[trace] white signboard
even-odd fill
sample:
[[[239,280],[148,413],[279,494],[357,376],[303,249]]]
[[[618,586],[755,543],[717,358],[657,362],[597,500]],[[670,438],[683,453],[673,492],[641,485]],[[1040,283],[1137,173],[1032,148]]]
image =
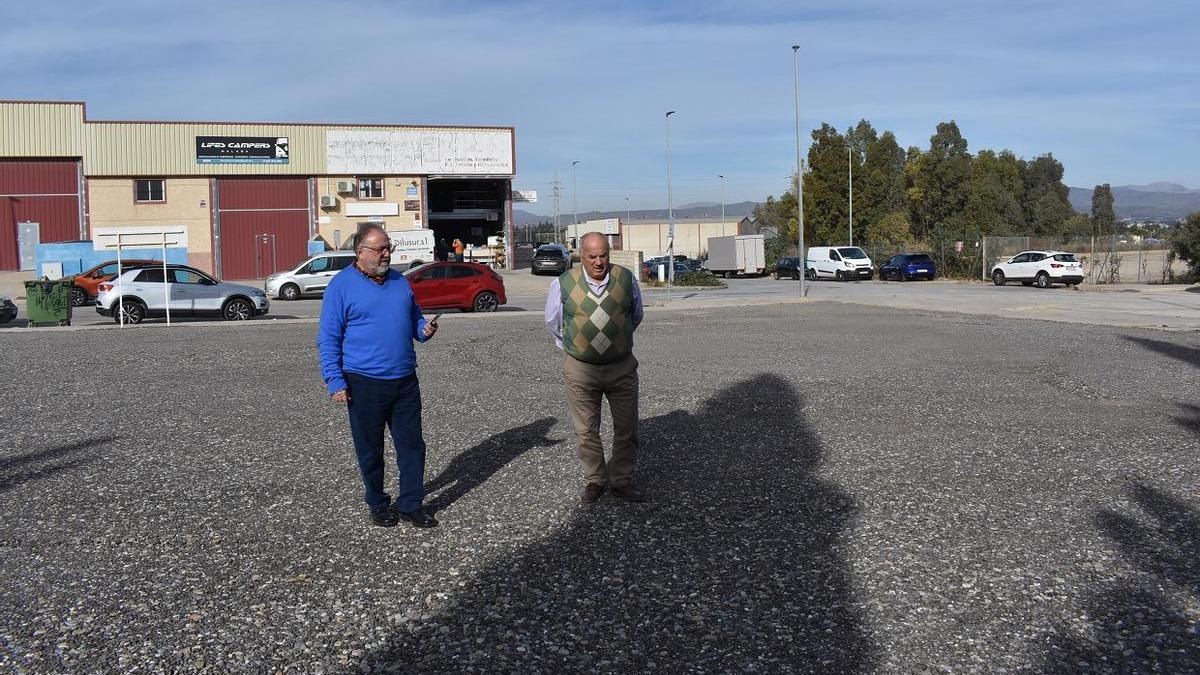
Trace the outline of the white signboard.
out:
[[[600,232],[607,235],[615,235],[619,234],[619,219],[615,218],[610,218],[606,219],[596,219],[588,221],[588,225]]]
[[[467,175],[514,174],[513,133],[508,129],[398,129],[376,130],[352,129],[331,129],[326,132],[326,174],[382,173],[387,174],[448,174]]]
[[[514,189],[512,192],[512,201],[517,202],[537,203],[537,192],[534,190],[518,190]]]
[[[123,248],[162,248],[165,244],[166,248],[187,247],[187,225],[173,225],[162,227],[101,227],[93,228],[93,249],[98,251],[115,249],[118,243],[118,235],[120,235],[120,243]]]
[[[345,205],[345,215],[354,217],[369,216],[394,216],[399,214],[399,204],[396,202],[347,202]]]

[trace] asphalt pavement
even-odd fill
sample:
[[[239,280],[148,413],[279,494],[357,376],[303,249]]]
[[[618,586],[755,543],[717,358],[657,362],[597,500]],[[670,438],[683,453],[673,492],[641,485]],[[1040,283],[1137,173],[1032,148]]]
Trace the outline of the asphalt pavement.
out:
[[[535,312],[448,318],[436,339],[419,347],[429,457],[426,480],[441,526],[433,531],[368,526],[343,410],[327,400],[317,374],[313,323],[218,324],[112,331],[11,331],[0,334],[9,393],[0,456],[0,670],[20,672],[839,672],[1195,672],[1200,669],[1200,471],[1194,457],[1200,434],[1200,341],[1198,335],[811,302],[685,311],[653,309],[636,335],[642,387],[640,479],[651,500],[638,506],[605,498],[589,508],[576,504],[579,482],[558,360]]]

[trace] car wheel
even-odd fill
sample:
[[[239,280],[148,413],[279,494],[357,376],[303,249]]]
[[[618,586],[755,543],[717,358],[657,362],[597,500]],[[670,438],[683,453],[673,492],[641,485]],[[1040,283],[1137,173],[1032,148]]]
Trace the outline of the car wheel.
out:
[[[896,281],[901,282],[908,281],[903,271],[897,271],[895,275]]]
[[[1035,282],[1038,288],[1043,288],[1041,289],[1049,288],[1051,284],[1050,278],[1046,272],[1039,272],[1036,278]]]
[[[132,324],[139,324],[146,318],[146,307],[138,301],[129,300],[122,303],[117,303],[114,307],[114,320],[118,323],[122,322]]]
[[[809,281],[817,281],[817,276],[816,272],[814,268],[808,268],[806,271],[806,275]]]
[[[240,321],[249,319],[253,314],[253,307],[248,301],[242,298],[233,298],[226,303],[223,308],[222,313],[224,319],[230,321]]]
[[[776,270],[773,275],[775,280],[780,280],[781,276],[778,270]]]
[[[835,281],[841,282],[845,279],[841,270],[836,270],[834,275]]]
[[[301,293],[297,285],[289,283],[284,285],[280,290],[280,293],[279,297],[284,300],[292,301],[300,299]]]
[[[992,279],[995,286],[1004,286],[1006,282],[1004,273],[1000,270],[995,270],[992,275]]]
[[[472,307],[475,312],[495,312],[498,306],[498,297],[493,293],[489,291],[485,291],[475,297]]]
[[[800,279],[800,275],[799,270],[795,270],[792,275],[792,279],[794,280],[798,280]]]
[[[85,289],[79,286],[72,286],[71,293],[71,300],[72,306],[77,307],[83,306],[87,304],[89,297]]]

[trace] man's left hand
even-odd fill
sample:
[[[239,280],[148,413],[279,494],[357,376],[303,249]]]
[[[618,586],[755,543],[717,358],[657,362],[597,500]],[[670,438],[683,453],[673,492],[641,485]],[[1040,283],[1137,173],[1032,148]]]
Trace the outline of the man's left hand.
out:
[[[433,337],[436,333],[438,329],[438,325],[436,321],[432,321],[430,322],[426,322],[424,329],[424,335],[426,339]]]

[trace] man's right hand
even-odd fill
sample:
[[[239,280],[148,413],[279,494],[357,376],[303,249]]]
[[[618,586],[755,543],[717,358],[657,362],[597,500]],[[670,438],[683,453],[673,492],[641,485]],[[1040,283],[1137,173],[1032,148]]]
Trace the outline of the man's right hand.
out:
[[[331,401],[339,403],[347,403],[349,400],[348,390],[343,389],[331,395]]]

